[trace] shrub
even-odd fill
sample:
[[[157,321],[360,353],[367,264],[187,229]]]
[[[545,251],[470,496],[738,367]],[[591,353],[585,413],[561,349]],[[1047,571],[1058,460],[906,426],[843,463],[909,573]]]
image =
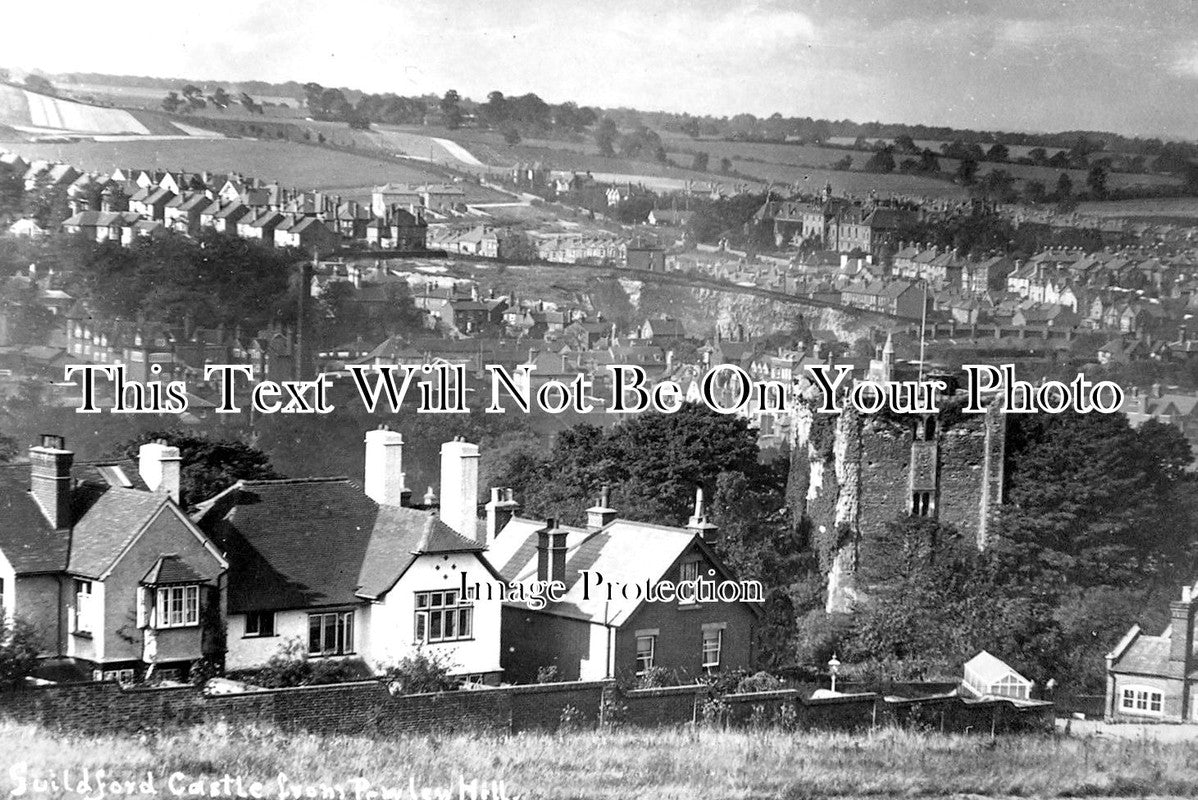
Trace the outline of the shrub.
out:
[[[619,693],[609,687],[603,690],[599,712],[600,726],[609,730],[619,727],[624,724],[627,712],[627,706],[621,702]]]
[[[222,670],[219,664],[206,658],[194,662],[189,669],[188,681],[195,686],[204,686],[211,678],[218,677],[222,674]]]
[[[662,667],[650,667],[638,676],[636,687],[640,689],[656,688],[674,685],[676,682],[670,672],[666,669]]]
[[[40,639],[34,627],[22,619],[0,624],[0,686],[11,687],[21,683],[27,676],[31,675],[36,665],[40,648]]]
[[[770,674],[764,671],[760,671],[744,678],[737,684],[736,693],[747,693],[771,691],[784,688],[782,681]]]
[[[700,719],[703,725],[709,727],[724,727],[727,721],[728,705],[721,697],[711,697],[704,702],[700,709]]]
[[[397,664],[387,669],[384,673],[391,682],[391,690],[397,694],[415,694],[447,691],[456,688],[457,682],[449,673],[450,665],[444,657],[426,652],[419,647],[414,654],[405,657]]]
[[[567,705],[562,710],[559,719],[558,731],[561,733],[568,733],[580,729],[583,721],[583,714],[578,708],[572,705]]]
[[[310,662],[310,673],[307,683],[311,685],[332,684],[356,681],[371,678],[371,672],[362,659],[344,659],[342,660],[321,660]]]
[[[250,681],[266,688],[280,688],[300,686],[309,683],[312,673],[312,664],[308,661],[307,649],[297,636],[284,641],[262,669],[250,678]]]

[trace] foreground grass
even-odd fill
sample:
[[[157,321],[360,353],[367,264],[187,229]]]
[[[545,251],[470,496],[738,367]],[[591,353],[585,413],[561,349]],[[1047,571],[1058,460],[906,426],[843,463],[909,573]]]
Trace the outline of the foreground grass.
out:
[[[451,786],[457,798],[459,777],[505,781],[508,797],[583,798],[798,798],[829,796],[934,796],[961,795],[1060,797],[1065,796],[1198,795],[1198,744],[1035,736],[991,739],[885,730],[870,735],[692,730],[628,730],[566,734],[523,734],[506,737],[426,736],[387,740],[282,733],[261,728],[218,725],[143,736],[84,737],[53,734],[33,726],[0,722],[0,791],[7,796],[14,787],[10,767],[22,763],[38,773],[105,768],[113,777],[139,780],[150,770],[159,782],[158,795],[170,798],[167,781],[171,773],[184,773],[187,781],[230,775],[263,782],[267,798],[279,798],[278,775],[285,772],[290,782],[346,787],[346,800],[354,800],[355,779],[369,781],[372,788],[401,787],[405,799],[410,775],[416,787]],[[40,797],[62,796],[51,790]]]

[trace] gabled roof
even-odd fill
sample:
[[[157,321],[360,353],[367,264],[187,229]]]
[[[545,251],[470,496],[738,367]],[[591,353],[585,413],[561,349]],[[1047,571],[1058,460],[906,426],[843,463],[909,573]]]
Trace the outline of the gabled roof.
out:
[[[1159,636],[1147,636],[1140,633],[1136,627],[1136,635],[1131,637],[1131,641],[1121,645],[1122,652],[1116,656],[1110,671],[1121,673],[1131,673],[1164,677],[1170,677],[1169,660],[1171,645],[1171,627]]]
[[[1025,683],[1031,682],[1003,661],[988,652],[983,650],[963,665],[966,671],[988,684],[996,683],[1009,676],[1013,676]]]
[[[230,613],[316,607],[356,603],[384,595],[421,554],[481,553],[485,547],[456,533],[431,512],[408,508],[381,506],[365,495],[358,484],[343,477],[289,480],[242,481],[201,505],[195,518],[202,529],[226,548],[230,563],[228,604]]]
[[[70,573],[98,579],[102,577],[149,521],[160,511],[167,501],[167,495],[126,488],[111,488],[99,497],[89,510],[76,523],[72,532],[71,552],[67,567]]]
[[[644,585],[646,581],[660,582],[683,554],[693,547],[699,548],[715,566],[721,567],[719,560],[693,531],[621,519],[617,519],[597,531],[561,525],[566,534],[566,560],[564,582],[568,588],[561,601],[547,604],[545,611],[557,615],[614,625],[625,623],[644,601],[631,594],[627,599],[617,592],[613,600],[608,602],[606,592],[592,589],[586,597],[581,571],[588,570],[607,576],[619,576],[618,580],[630,584]],[[537,554],[538,532],[546,527],[545,521],[514,517],[496,537],[489,547],[488,556],[505,581],[522,583],[537,579]],[[756,613],[760,610],[755,604],[749,603]]]
[[[104,536],[118,536],[113,532],[94,533],[96,527],[102,527],[100,515],[88,522],[83,541],[77,536],[80,525],[76,525],[73,544],[71,531],[55,532],[30,492],[30,464],[0,466],[0,548],[18,574],[61,571],[67,569],[69,561],[76,560],[70,549],[84,542],[89,549]],[[99,513],[110,521],[123,517],[125,512],[112,509],[112,502],[100,503],[109,492],[120,490],[124,493],[155,499],[160,505],[166,495],[151,494],[141,479],[134,462],[128,461],[78,462],[72,466],[71,474],[75,483],[70,500],[73,517],[82,524],[99,508]]]
[[[156,586],[175,584],[194,584],[207,582],[206,578],[197,572],[177,555],[170,554],[160,556],[154,564],[142,579],[141,584]]]

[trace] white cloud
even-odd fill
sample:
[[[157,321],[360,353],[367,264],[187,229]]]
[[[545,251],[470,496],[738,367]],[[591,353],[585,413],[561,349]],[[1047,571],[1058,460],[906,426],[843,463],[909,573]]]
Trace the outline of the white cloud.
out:
[[[1195,45],[1186,52],[1184,51],[1178,54],[1171,65],[1171,71],[1176,75],[1187,78],[1198,78],[1198,45]]]

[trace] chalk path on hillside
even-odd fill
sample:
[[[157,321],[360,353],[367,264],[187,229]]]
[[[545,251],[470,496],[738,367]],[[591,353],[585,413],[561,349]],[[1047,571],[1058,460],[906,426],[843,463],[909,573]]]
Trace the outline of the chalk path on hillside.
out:
[[[458,160],[471,166],[482,167],[487,166],[467,150],[459,144],[453,141],[441,138],[428,137],[442,147]]]

